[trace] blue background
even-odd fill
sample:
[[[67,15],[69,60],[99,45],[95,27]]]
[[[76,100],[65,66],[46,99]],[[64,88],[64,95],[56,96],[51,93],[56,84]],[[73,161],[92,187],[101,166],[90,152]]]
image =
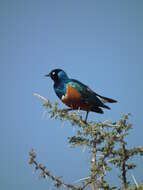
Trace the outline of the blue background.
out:
[[[143,104],[143,37],[143,1],[123,0],[118,1],[112,0],[92,0],[88,1],[82,0],[74,0],[70,1],[64,0],[44,0],[39,1],[37,0],[0,0],[0,76],[1,94],[0,103],[1,107],[0,112],[1,117],[0,122],[0,189],[5,190],[14,189],[19,189],[23,190],[28,189],[46,189],[51,187],[51,182],[39,178],[38,174],[32,173],[32,169],[28,164],[29,151],[34,147],[38,155],[37,159],[48,167],[55,175],[64,176],[65,181],[72,182],[88,175],[90,162],[90,157],[87,150],[83,153],[82,148],[70,149],[67,138],[75,134],[73,129],[68,123],[63,126],[59,121],[49,120],[48,116],[42,117],[43,111],[42,102],[37,98],[32,95],[35,91],[54,102],[58,100],[53,90],[53,85],[51,80],[43,77],[53,69],[58,67],[64,69],[70,77],[78,79],[88,85],[97,92],[105,96],[117,99],[119,104],[111,105],[112,109],[111,111],[106,110],[104,115],[99,115],[91,112],[89,119],[95,119],[98,121],[110,120],[114,121],[119,119],[123,113],[131,112],[132,114],[130,121],[135,125],[128,140],[131,146],[139,146],[143,144],[143,130],[142,126],[143,120],[142,112]],[[134,172],[137,182],[143,181],[143,159],[136,159],[138,166]],[[119,172],[116,169],[109,177],[110,181],[116,185],[120,184],[119,179],[114,175]],[[132,182],[131,175],[129,172],[129,177]],[[61,102],[60,107],[64,107]]]

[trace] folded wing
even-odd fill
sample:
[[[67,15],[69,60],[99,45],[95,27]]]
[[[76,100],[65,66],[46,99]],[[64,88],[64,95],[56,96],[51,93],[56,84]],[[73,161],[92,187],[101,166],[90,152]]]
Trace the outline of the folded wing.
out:
[[[99,107],[105,108],[107,109],[111,109],[106,105],[103,103],[113,103],[117,102],[117,101],[110,98],[105,97],[98,94],[93,91],[87,86],[80,82],[80,81],[72,79],[69,83],[69,85],[70,85],[80,94],[80,98],[83,103],[91,106],[92,110],[98,110],[95,112],[101,113],[102,111]]]

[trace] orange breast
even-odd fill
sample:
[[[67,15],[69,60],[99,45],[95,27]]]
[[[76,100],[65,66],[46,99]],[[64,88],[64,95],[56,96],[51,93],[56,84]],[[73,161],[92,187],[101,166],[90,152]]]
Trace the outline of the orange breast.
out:
[[[82,101],[80,93],[74,88],[70,85],[68,85],[66,91],[66,95],[62,97],[62,101],[68,106],[74,109],[90,110],[90,106],[87,104],[86,104]]]

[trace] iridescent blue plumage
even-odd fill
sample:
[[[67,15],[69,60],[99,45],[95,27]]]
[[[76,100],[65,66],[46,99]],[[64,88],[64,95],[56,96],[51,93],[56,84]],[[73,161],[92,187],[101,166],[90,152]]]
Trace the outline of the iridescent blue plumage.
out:
[[[57,95],[65,104],[73,109],[79,109],[84,110],[88,112],[91,111],[99,113],[103,113],[103,111],[101,108],[111,109],[104,103],[114,103],[118,101],[108,98],[104,97],[96,93],[89,88],[89,87],[77,80],[69,78],[65,72],[63,70],[59,69],[55,69],[50,72],[49,75],[45,75],[48,76],[50,76],[54,82],[54,89]]]
[[[66,92],[66,87],[69,81],[69,79],[65,72],[64,71],[60,71],[57,73],[58,79],[59,80],[55,80],[54,87],[54,89],[57,95],[61,100],[62,96],[65,96]]]

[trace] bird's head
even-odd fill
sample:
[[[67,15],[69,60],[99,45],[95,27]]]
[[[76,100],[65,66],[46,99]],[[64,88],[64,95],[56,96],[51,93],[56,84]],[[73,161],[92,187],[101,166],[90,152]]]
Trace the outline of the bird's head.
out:
[[[68,79],[68,77],[66,73],[61,69],[55,69],[53,70],[48,74],[44,76],[49,77],[55,82],[62,80],[64,80]]]

